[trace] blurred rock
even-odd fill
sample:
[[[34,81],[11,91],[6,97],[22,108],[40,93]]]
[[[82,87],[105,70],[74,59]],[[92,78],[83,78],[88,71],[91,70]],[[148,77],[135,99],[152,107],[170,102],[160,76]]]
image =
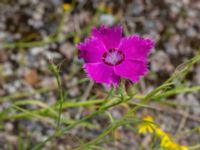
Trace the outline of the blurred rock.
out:
[[[133,1],[131,9],[132,9],[132,14],[137,16],[141,14],[144,9],[144,4],[143,6],[142,1]]]
[[[4,77],[5,76],[9,76],[13,75],[13,71],[11,63],[7,62],[6,61],[3,65],[3,70],[2,68],[3,72]]]
[[[62,54],[68,59],[66,60],[71,60],[69,59],[73,58],[73,54],[76,48],[75,49],[74,45],[68,42],[67,42],[63,44],[62,44],[60,48],[59,49],[59,50],[61,53]]]
[[[151,67],[152,71],[158,72],[159,71],[163,71],[172,72],[174,68],[172,64],[170,62],[169,56],[165,53],[162,51],[158,51],[157,53],[152,56]]]
[[[74,97],[80,94],[79,88],[75,85],[78,83],[78,79],[75,77],[73,78],[71,79],[73,80],[71,80],[66,83],[68,88],[70,89],[68,91],[70,96],[73,97]]]
[[[26,73],[25,74],[24,78],[27,83],[32,86],[36,84],[38,81],[39,80],[37,71],[35,69],[31,69],[33,70],[30,70]]]
[[[110,26],[114,24],[115,19],[113,15],[109,14],[102,14],[100,17],[100,21],[101,23],[106,25],[110,25]]]

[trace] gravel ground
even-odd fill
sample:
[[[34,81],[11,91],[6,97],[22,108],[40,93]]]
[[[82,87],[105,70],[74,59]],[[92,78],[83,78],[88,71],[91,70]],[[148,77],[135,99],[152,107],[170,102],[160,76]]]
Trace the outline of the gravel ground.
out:
[[[76,1],[71,12],[64,13],[61,0],[1,0],[0,5],[0,98],[0,112],[10,107],[13,101],[25,99],[38,99],[50,105],[54,104],[58,96],[56,90],[56,79],[49,70],[48,66],[52,61],[56,64],[61,64],[61,74],[63,81],[63,86],[68,92],[68,98],[83,101],[93,96],[100,98],[105,97],[105,88],[102,86],[89,81],[79,84],[80,80],[86,77],[82,69],[82,60],[78,59],[77,51],[75,44],[89,34],[88,31],[93,25],[106,24],[111,25],[121,23],[124,28],[124,34],[131,34],[136,33],[145,36],[152,37],[156,42],[156,46],[151,55],[150,66],[152,72],[140,82],[141,86],[140,93],[146,93],[159,85],[169,77],[178,65],[187,61],[198,53],[200,46],[200,0],[165,0],[161,1],[157,0],[122,0],[112,1],[106,0],[102,1],[96,0],[92,1],[80,0]],[[173,135],[177,135],[195,127],[200,125],[200,94],[196,92],[187,94],[178,94],[167,99],[171,102],[175,102],[185,105],[192,105],[197,107],[170,107],[152,103],[153,110],[143,109],[138,112],[139,116],[143,114],[152,114],[163,129]],[[28,119],[10,119],[0,119],[0,149],[5,150],[9,149],[8,145],[11,145],[11,149],[20,149],[16,146],[21,139],[29,148],[39,141],[43,140],[49,135],[53,134],[54,128],[47,123],[52,121],[50,118],[48,122],[41,120]],[[44,150],[55,149],[59,150],[70,149],[78,145],[80,140],[85,141],[91,140],[99,134],[108,125],[109,121],[106,117],[100,115],[91,120],[90,123],[96,125],[92,128],[81,126],[73,129],[70,134],[66,135],[46,144]],[[130,129],[122,127],[116,130],[117,140],[102,144],[106,149],[113,150],[137,150],[141,142],[147,145],[149,137],[141,137]],[[194,66],[186,77],[184,85],[191,86],[200,85],[200,63]],[[71,108],[64,111],[65,118],[73,119],[80,118],[96,109],[95,108],[84,108],[86,109]],[[189,145],[200,144],[200,133],[196,132],[192,134],[187,134],[177,139],[179,143]],[[109,110],[115,118],[120,118],[126,111],[122,105]],[[30,105],[27,109],[36,109],[39,107]],[[58,29],[63,14],[63,25]],[[51,36],[55,35],[56,31],[56,40],[52,40]],[[39,44],[29,42],[39,41]],[[19,42],[23,44],[11,44]],[[3,43],[11,43],[4,46]],[[10,114],[15,113],[14,109]]]

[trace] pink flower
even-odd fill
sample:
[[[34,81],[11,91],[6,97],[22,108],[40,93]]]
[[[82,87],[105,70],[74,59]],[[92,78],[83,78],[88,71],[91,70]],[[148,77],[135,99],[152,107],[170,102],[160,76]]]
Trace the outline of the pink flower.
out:
[[[144,75],[148,72],[147,65],[148,60],[147,59],[149,53],[151,49],[154,45],[154,42],[150,39],[144,39],[137,35],[132,35],[128,37],[122,37],[122,26],[110,27],[106,27],[102,25],[99,30],[97,28],[93,28],[91,36],[87,38],[84,42],[79,43],[77,47],[80,49],[80,57],[84,59],[85,63],[84,68],[90,78],[94,79],[98,83],[104,83],[109,85],[111,84],[115,85],[115,86],[119,84],[120,78],[124,78],[129,79],[133,82],[139,81],[139,77]]]

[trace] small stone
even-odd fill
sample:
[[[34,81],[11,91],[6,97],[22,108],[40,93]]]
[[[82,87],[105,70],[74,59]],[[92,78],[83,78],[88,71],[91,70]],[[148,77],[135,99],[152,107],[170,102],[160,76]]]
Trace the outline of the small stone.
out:
[[[34,47],[30,49],[30,53],[34,56],[35,56],[40,54],[44,51],[46,50],[42,47]]]
[[[167,52],[168,53],[174,56],[177,56],[178,55],[178,51],[176,47],[175,48],[175,44],[174,46],[171,42],[169,42],[165,44],[164,45]]]
[[[188,37],[192,37],[191,38],[196,36],[197,35],[197,31],[193,28],[191,27],[186,30],[186,34]]]
[[[24,78],[25,80],[28,84],[33,86],[34,85],[37,83],[39,78],[38,79],[38,74],[36,70],[35,69],[31,69],[33,70],[30,70],[26,73]]]
[[[12,123],[8,122],[6,124],[5,122],[4,128],[5,126],[5,130],[8,132],[11,132],[13,129],[14,128]]]
[[[101,23],[106,25],[110,25],[110,26],[114,24],[115,19],[113,15],[109,14],[102,14],[100,17],[100,21]]]
[[[132,14],[135,15],[140,15],[144,9],[144,6],[143,6],[141,1],[134,1],[132,4]]]
[[[170,62],[170,60],[167,54],[162,51],[158,51],[157,54],[156,52],[152,58],[151,65],[152,70],[156,72],[161,71],[163,71],[172,72],[174,68]]]
[[[71,43],[67,42],[64,44],[63,43],[59,49],[62,54],[69,60],[72,59],[73,55],[73,53],[75,50],[75,48]]]
[[[3,64],[3,75],[5,76],[9,76],[13,75],[13,71],[12,66],[9,62],[7,62]]]

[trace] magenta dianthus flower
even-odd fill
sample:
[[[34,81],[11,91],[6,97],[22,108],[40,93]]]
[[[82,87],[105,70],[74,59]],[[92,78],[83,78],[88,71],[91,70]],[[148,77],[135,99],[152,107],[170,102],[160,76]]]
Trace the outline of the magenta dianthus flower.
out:
[[[148,59],[148,55],[151,49],[154,45],[153,40],[146,38],[144,39],[137,35],[132,35],[128,37],[122,37],[122,27],[120,26],[110,27],[106,27],[102,25],[99,30],[97,28],[93,28],[91,36],[87,38],[84,42],[79,43],[77,47],[80,51],[80,57],[84,59],[85,63],[84,68],[90,78],[94,79],[98,83],[104,83],[109,85],[111,84],[115,85],[115,86],[119,84],[120,78],[125,78],[130,80],[133,82],[137,82],[139,79],[139,77],[145,75],[148,71],[147,67]]]

